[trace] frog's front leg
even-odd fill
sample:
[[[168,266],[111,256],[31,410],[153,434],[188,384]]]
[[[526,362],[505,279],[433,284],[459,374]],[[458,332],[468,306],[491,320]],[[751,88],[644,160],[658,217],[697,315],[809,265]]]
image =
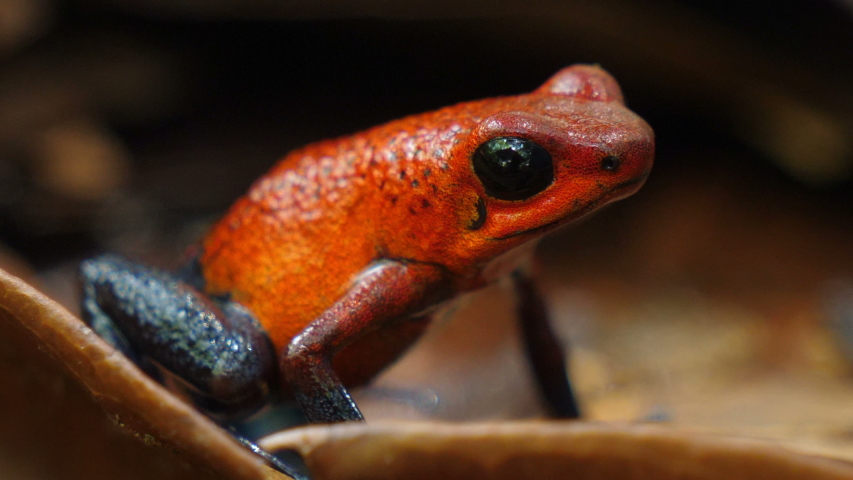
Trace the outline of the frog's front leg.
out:
[[[539,289],[525,271],[520,269],[513,272],[512,278],[518,297],[518,316],[528,358],[542,393],[554,416],[558,418],[579,418],[580,412],[567,371],[563,346],[552,329],[546,303]]]
[[[451,285],[447,272],[443,267],[431,264],[392,260],[382,260],[372,265],[359,276],[345,295],[293,339],[281,358],[281,369],[310,423],[326,423],[363,420],[362,414],[332,368],[331,360],[337,352],[358,338],[384,325],[413,315],[449,297]]]
[[[133,263],[112,254],[83,262],[79,268],[83,294],[83,319],[104,339],[148,371],[156,364],[177,377],[178,383],[193,399],[200,408],[221,419],[237,418],[253,412],[265,404],[277,378],[273,348],[261,327],[244,308],[234,302],[211,300],[173,275]]]

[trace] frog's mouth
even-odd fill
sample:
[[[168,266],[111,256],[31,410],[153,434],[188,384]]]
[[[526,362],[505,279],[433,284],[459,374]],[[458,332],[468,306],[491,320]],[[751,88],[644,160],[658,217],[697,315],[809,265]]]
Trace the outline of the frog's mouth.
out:
[[[631,187],[644,182],[648,176],[648,171],[637,177],[618,184],[597,198],[580,207],[572,214],[557,220],[539,226],[498,237],[490,237],[489,240],[500,241],[509,239],[525,235],[543,235],[562,226],[582,217],[588,213],[594,210],[611,199],[619,193]]]

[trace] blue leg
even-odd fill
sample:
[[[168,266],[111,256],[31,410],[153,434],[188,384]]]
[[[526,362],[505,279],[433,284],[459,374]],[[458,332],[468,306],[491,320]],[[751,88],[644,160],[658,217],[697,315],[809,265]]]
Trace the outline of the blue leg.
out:
[[[521,272],[517,271],[512,275],[516,291],[519,297],[518,314],[528,358],[542,393],[554,417],[572,419],[580,417],[580,412],[567,371],[564,350],[551,327],[546,304],[535,284]]]
[[[132,263],[117,256],[108,255],[82,262],[80,272],[83,294],[83,318],[104,339],[150,373],[156,365],[179,379],[189,395],[196,400],[199,407],[215,418],[232,419],[251,414],[265,404],[277,381],[277,370],[273,348],[261,327],[246,310],[234,302],[212,300],[170,274]]]

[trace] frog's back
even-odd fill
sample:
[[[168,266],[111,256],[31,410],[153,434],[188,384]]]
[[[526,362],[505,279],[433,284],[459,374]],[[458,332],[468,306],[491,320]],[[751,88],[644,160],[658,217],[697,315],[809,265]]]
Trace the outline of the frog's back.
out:
[[[240,198],[214,227],[203,244],[202,264],[207,290],[211,293],[228,293],[236,300],[250,308],[267,330],[276,347],[282,347],[346,290],[346,279],[369,263],[374,254],[368,232],[347,214],[365,199],[361,192],[367,179],[356,171],[363,160],[354,154],[342,156],[331,143],[324,143],[295,152],[284,159],[269,173],[258,180],[244,197]]]
[[[289,154],[258,180],[214,227],[203,243],[202,266],[209,293],[220,294],[227,293],[253,311],[267,330],[276,346],[281,348],[345,292],[353,278],[373,261],[389,255],[387,239],[403,233],[414,219],[448,214],[441,202],[434,200],[446,190],[441,172],[449,170],[450,150],[479,118],[459,109],[476,109],[477,103],[469,103],[414,117],[408,117],[355,135],[313,144]],[[420,236],[421,241],[442,234],[434,232],[428,236]],[[419,242],[418,235],[411,234],[410,242]]]

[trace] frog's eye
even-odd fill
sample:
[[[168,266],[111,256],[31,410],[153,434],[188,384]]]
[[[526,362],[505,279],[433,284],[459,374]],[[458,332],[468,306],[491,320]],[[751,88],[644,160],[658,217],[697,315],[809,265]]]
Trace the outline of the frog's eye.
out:
[[[484,186],[486,194],[499,200],[521,200],[529,198],[546,189],[554,180],[554,168],[551,155],[541,146],[530,140],[518,137],[498,137],[489,140],[479,146],[473,155],[472,160],[474,171]]]

